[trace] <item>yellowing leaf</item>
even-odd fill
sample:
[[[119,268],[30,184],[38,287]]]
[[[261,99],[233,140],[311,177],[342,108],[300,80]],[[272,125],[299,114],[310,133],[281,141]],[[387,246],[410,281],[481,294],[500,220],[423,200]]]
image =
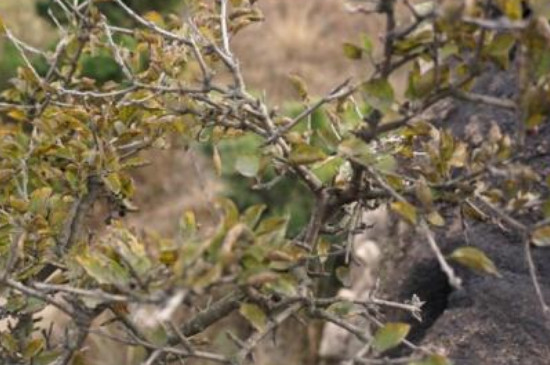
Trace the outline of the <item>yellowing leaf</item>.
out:
[[[317,254],[319,257],[320,262],[323,264],[328,258],[328,253],[329,255],[331,245],[330,242],[322,238],[320,238],[317,247]]]
[[[498,0],[497,3],[502,12],[509,18],[513,20],[518,20],[522,18],[522,12],[523,14],[522,5],[522,0]]]
[[[217,175],[220,176],[221,176],[222,172],[222,162],[220,154],[218,149],[215,145],[213,148],[213,161],[215,170]]]
[[[427,219],[430,224],[440,227],[445,225],[445,221],[443,217],[436,211],[434,210],[427,215]]]
[[[41,338],[37,338],[32,340],[26,345],[26,346],[23,352],[23,357],[28,360],[32,359],[43,349],[44,345],[44,340]]]
[[[532,242],[537,246],[550,246],[550,225],[546,226],[544,226],[535,230],[532,235]]]
[[[13,109],[15,110],[11,110],[7,115],[11,118],[17,121],[23,121],[27,120],[27,116],[25,112],[23,110],[17,109]]]
[[[88,275],[96,280],[100,284],[109,284],[124,285],[128,283],[130,276],[128,272],[119,264],[115,261],[101,254],[92,254],[86,253],[75,258],[78,264],[82,266]]]
[[[115,194],[116,194],[120,193],[122,186],[122,185],[119,174],[117,173],[109,173],[109,174],[104,177],[103,176],[103,181],[109,190]]]
[[[410,330],[410,325],[405,323],[400,323],[388,323],[381,328],[376,331],[373,342],[373,347],[379,352],[383,352],[387,350],[395,347],[401,343],[406,337]]]
[[[354,303],[350,301],[341,301],[332,304],[327,308],[327,312],[333,313],[338,316],[340,317],[344,317],[356,314],[357,313],[355,309],[356,309]]]
[[[299,97],[304,101],[308,99],[308,92],[307,87],[303,79],[299,76],[295,74],[289,75],[289,79],[292,85],[296,91]]]
[[[433,206],[433,198],[431,190],[428,185],[425,179],[421,178],[416,181],[415,186],[415,193],[417,198],[422,204],[426,209],[431,210]]]
[[[157,25],[161,26],[165,23],[161,14],[155,11],[150,11],[143,15],[143,19],[144,18],[149,21],[156,24]]]
[[[241,218],[241,222],[242,220],[250,229],[254,229],[258,223],[263,213],[267,208],[268,207],[264,204],[259,204],[251,206],[250,207],[246,209]]]
[[[452,365],[452,364],[445,356],[437,354],[433,354],[421,360],[412,362],[408,365]]]
[[[361,59],[362,57],[363,50],[359,47],[351,43],[343,43],[343,50],[346,57],[354,60]]]
[[[397,167],[397,162],[393,155],[387,154],[383,154],[378,156],[377,155],[377,159],[374,165],[375,168],[384,173],[388,173],[393,172],[395,171]]]
[[[497,276],[501,276],[493,262],[488,258],[484,252],[474,247],[460,247],[454,251],[450,256],[450,258],[459,263],[473,270],[490,274]]]
[[[6,33],[6,29],[2,18],[0,16],[0,35],[2,35]]]
[[[407,202],[399,201],[393,202],[390,206],[391,210],[398,214],[402,218],[408,222],[414,225],[417,221],[417,211],[415,207]]]
[[[242,155],[238,156],[235,165],[235,169],[242,175],[246,177],[253,177],[257,176],[260,166],[260,161],[259,157],[254,155],[249,154],[247,155]]]
[[[254,304],[246,303],[242,303],[239,312],[244,318],[248,320],[251,325],[258,331],[263,331],[266,327],[267,321],[267,317],[263,310],[258,306]]]
[[[52,194],[52,189],[49,187],[45,187],[34,190],[31,194],[29,210],[34,213],[45,215],[48,203],[48,201]]]
[[[318,147],[312,146],[305,144],[299,144],[293,148],[289,156],[289,161],[294,164],[300,165],[307,164],[311,164],[323,160],[327,157],[323,150]]]
[[[229,228],[233,226],[238,222],[239,218],[239,212],[237,207],[233,201],[227,198],[221,197],[216,199],[216,204],[220,207],[224,214],[224,227]]]

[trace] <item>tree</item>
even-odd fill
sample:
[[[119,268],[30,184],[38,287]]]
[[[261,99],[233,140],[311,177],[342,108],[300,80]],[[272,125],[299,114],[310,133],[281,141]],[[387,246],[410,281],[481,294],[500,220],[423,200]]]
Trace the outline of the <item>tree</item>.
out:
[[[486,215],[516,231],[523,239],[533,281],[543,312],[549,312],[531,257],[531,245],[550,245],[549,178],[526,163],[542,153],[528,143],[548,116],[549,56],[548,7],[544,1],[499,1],[424,3],[392,0],[360,4],[352,11],[385,16],[386,28],[381,56],[373,53],[371,44],[344,43],[343,50],[351,59],[372,61],[375,71],[367,80],[336,80],[334,89],[320,99],[310,94],[304,80],[294,74],[291,78],[303,106],[298,115],[288,118],[248,90],[230,40],[242,27],[264,18],[252,0],[187,1],[183,18],[151,12],[142,17],[121,0],[111,1],[137,29],[112,25],[95,1],[63,2],[66,32],[53,52],[40,53],[49,62],[46,74],[40,74],[29,60],[28,52],[38,52],[16,38],[0,22],[0,31],[16,48],[25,62],[13,87],[4,91],[0,103],[2,112],[0,221],[1,279],[7,304],[2,314],[13,323],[0,336],[3,363],[64,364],[83,362],[86,340],[92,333],[140,350],[136,357],[145,364],[163,364],[181,359],[236,364],[248,363],[257,345],[291,317],[334,323],[355,335],[364,345],[346,363],[360,363],[382,356],[397,346],[411,347],[413,353],[395,361],[413,364],[449,364],[444,355],[405,341],[410,325],[399,322],[384,323],[376,314],[386,306],[418,314],[422,310],[419,303],[397,303],[372,296],[359,302],[326,295],[323,283],[327,275],[346,280],[350,238],[361,225],[361,212],[386,204],[397,217],[423,234],[451,286],[458,289],[462,283],[449,259],[488,275],[499,275],[499,270],[484,252],[472,246],[458,247],[446,258],[437,241],[437,231],[448,224],[444,211],[457,207],[466,222]],[[202,229],[192,211],[182,214],[180,240],[173,241],[138,234],[115,220],[105,234],[88,232],[88,216],[96,202],[107,199],[112,210],[129,210],[134,192],[130,171],[144,163],[140,152],[163,145],[173,136],[212,143],[216,168],[221,169],[219,141],[245,135],[258,139],[257,152],[236,156],[239,173],[265,187],[278,182],[264,180],[275,173],[289,177],[306,188],[314,202],[305,225],[291,236],[287,231],[289,217],[268,212],[270,207],[260,204],[240,209],[230,199],[218,199],[213,233]],[[516,113],[519,123],[510,131],[493,127],[486,137],[472,144],[424,119],[427,112],[442,101],[455,98]],[[244,340],[233,335],[232,349],[198,348],[198,336],[237,310],[250,323],[251,331]],[[477,93],[471,87],[485,73],[498,68],[514,74],[520,93],[513,99]],[[81,59],[101,52],[113,58],[124,77],[99,84],[87,77]],[[65,335],[60,339],[33,330],[36,312],[51,305],[70,317]],[[401,67],[409,67],[409,86],[403,101],[396,97],[390,78]],[[123,331],[113,336],[92,323],[107,311]],[[133,312],[142,307],[154,307],[150,315],[159,323],[153,330],[142,327]],[[207,296],[214,298],[203,310],[189,313],[182,322],[172,320],[173,312],[200,305]],[[405,5],[412,16],[409,25],[397,26],[396,6]],[[372,333],[349,323],[349,317],[363,315],[373,328]],[[320,123],[310,123],[314,112],[325,116]]]

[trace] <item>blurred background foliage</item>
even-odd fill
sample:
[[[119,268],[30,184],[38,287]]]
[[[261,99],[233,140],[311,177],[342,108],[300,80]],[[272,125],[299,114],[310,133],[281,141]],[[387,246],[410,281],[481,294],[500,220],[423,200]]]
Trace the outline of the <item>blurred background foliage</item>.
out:
[[[18,33],[28,25],[43,35],[38,37],[30,31],[28,35],[23,34],[22,38],[43,48],[52,50],[56,46],[55,35],[55,24],[50,14],[54,15],[61,23],[65,22],[62,9],[52,0],[31,0],[9,1],[3,0],[0,6],[0,12],[16,15],[19,20],[16,26]],[[101,53],[93,56],[86,55],[82,57],[81,64],[83,75],[95,80],[100,84],[109,81],[120,82],[123,77],[122,72],[112,57]],[[4,89],[8,84],[9,80],[15,75],[17,67],[21,65],[22,61],[13,45],[8,42],[0,42],[0,89]],[[163,13],[167,13],[174,10],[181,1],[177,0],[125,0],[124,2],[137,12],[142,14],[152,11]],[[105,2],[97,5],[107,17],[112,24],[130,28],[134,25],[131,21],[116,4]],[[33,59],[38,71],[45,71],[40,59]],[[21,18],[22,13],[27,13]]]
[[[250,85],[266,89],[266,96],[282,104],[283,114],[295,116],[304,108],[300,103],[290,104],[286,101],[295,98],[295,92],[287,75],[292,72],[303,75],[309,85],[320,93],[333,86],[326,74],[338,73],[341,77],[343,71],[357,73],[354,69],[358,63],[349,63],[342,54],[339,42],[327,42],[326,48],[314,54],[306,45],[321,37],[328,40],[331,36],[340,39],[348,34],[357,34],[361,23],[353,21],[342,22],[338,14],[342,9],[339,1],[325,1],[321,4],[313,0],[304,0],[303,6],[296,10],[292,1],[272,0],[261,3],[262,10],[270,14],[262,27],[253,26],[235,38],[235,47],[241,56]],[[277,180],[278,172],[271,169],[265,172],[263,182],[244,176],[238,170],[236,156],[243,153],[259,160],[259,140],[249,136],[219,142],[215,145],[223,159],[221,175],[224,195],[234,200],[240,208],[260,203],[266,204],[271,209],[267,214],[289,216],[289,234],[296,235],[299,227],[303,227],[312,204],[312,197],[304,186],[298,185],[293,180],[283,176]],[[56,45],[57,31],[49,12],[63,23],[63,13],[53,0],[1,0],[0,12],[10,28],[16,35],[38,48],[53,50]],[[80,63],[82,75],[95,80],[98,85],[113,80],[119,83],[123,78],[122,70],[107,51],[98,50],[95,55],[83,54]],[[4,40],[0,40],[0,90],[5,89],[23,61],[14,46]],[[178,10],[185,1],[177,0],[125,0],[124,2],[138,13],[157,12],[165,14]],[[112,3],[107,2],[98,4],[113,24],[133,28],[132,20],[122,14],[122,10]],[[327,130],[329,122],[324,110],[319,110],[311,116],[309,123],[317,130]],[[333,152],[319,135],[312,135],[313,142],[328,153]],[[46,63],[39,58],[33,58],[38,72],[46,73]],[[214,145],[210,144],[201,149],[206,160],[212,157]],[[268,189],[249,189],[254,185],[272,183],[272,187]],[[150,185],[158,185],[148,176],[144,189],[153,189]],[[176,178],[163,176],[162,187]],[[255,42],[257,32],[266,42]],[[117,42],[127,42],[126,38],[117,37]],[[302,132],[306,128],[304,124],[295,131]]]

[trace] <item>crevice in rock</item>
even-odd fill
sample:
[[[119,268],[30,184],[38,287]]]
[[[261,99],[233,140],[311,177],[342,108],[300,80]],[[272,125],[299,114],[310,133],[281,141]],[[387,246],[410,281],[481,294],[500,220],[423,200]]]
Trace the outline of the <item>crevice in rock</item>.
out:
[[[401,288],[399,300],[402,301],[410,300],[415,294],[424,304],[422,307],[422,321],[420,322],[408,313],[404,314],[399,314],[396,320],[411,324],[411,330],[407,339],[414,343],[419,343],[426,335],[428,331],[449,306],[449,298],[453,291],[452,287],[449,285],[447,277],[440,267],[436,260],[427,260],[419,263],[413,267],[410,274],[407,279],[403,284]],[[387,355],[392,356],[403,356],[411,352],[409,348],[402,346]]]

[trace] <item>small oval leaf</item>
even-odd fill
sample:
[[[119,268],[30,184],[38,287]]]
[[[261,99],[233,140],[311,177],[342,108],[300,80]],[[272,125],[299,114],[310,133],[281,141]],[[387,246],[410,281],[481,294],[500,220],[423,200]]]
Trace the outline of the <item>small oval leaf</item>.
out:
[[[373,343],[373,347],[379,352],[383,352],[387,350],[395,347],[401,343],[405,339],[408,334],[410,330],[410,325],[405,323],[397,323],[389,323],[385,324],[382,328],[378,329],[375,335]]]
[[[402,218],[413,225],[417,223],[417,211],[415,207],[407,202],[401,201],[393,202],[390,206],[391,210],[398,214]]]
[[[484,252],[477,248],[473,247],[460,247],[453,252],[450,256],[450,258],[459,263],[469,268],[479,272],[483,272],[494,275],[499,276],[500,275],[494,263],[488,258]]]
[[[251,325],[257,330],[261,332],[265,330],[267,322],[267,317],[263,310],[258,306],[254,304],[246,303],[242,303],[239,312],[244,318],[248,320]]]

